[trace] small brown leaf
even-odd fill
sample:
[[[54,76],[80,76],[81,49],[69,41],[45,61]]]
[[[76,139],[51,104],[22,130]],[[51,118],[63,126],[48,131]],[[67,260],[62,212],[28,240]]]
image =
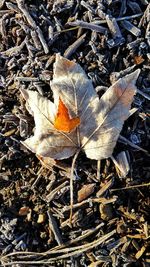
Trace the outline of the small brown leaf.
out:
[[[144,58],[141,56],[135,56],[134,58],[134,62],[137,66],[138,65],[144,62]]]
[[[30,208],[25,206],[24,206],[20,208],[19,213],[20,216],[26,216],[29,212]]]
[[[83,185],[83,186],[78,192],[78,202],[80,202],[84,200],[88,197],[93,193],[95,188],[95,184],[87,184]]]

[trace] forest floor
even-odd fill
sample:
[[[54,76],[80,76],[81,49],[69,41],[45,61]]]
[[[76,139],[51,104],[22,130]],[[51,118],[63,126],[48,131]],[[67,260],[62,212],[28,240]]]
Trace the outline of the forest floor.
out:
[[[150,111],[150,6],[147,0],[115,0],[98,1],[92,0],[83,1],[75,0],[54,1],[50,0],[34,1],[12,0],[8,1],[0,0],[0,7],[0,252],[1,266],[12,266],[16,267],[31,266],[61,266],[72,267],[85,266],[94,267],[98,266],[105,267],[150,267],[150,174],[149,151],[150,123],[149,119]],[[62,161],[62,168],[58,167],[56,162],[52,162],[46,169],[35,155],[20,143],[33,134],[34,126],[34,120],[25,108],[25,104],[20,93],[20,88],[35,90],[52,100],[52,92],[50,88],[50,82],[53,77],[53,65],[56,53],[59,53],[65,57],[80,64],[86,73],[100,97],[117,79],[137,69],[141,70],[137,83],[137,92],[132,105],[133,113],[125,123],[113,153],[114,158],[124,171],[122,175],[110,158],[102,160],[98,166],[96,160],[90,160],[82,152],[77,158],[74,175],[74,202],[72,224],[69,220],[70,208],[70,168],[72,159]]]

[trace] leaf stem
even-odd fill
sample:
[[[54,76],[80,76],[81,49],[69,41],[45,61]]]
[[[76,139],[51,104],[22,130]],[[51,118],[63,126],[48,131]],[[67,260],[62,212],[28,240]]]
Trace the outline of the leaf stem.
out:
[[[80,149],[78,149],[75,154],[73,158],[72,163],[70,177],[70,219],[69,217],[70,225],[72,221],[73,209],[73,178],[75,163],[77,158],[80,151]]]
[[[97,160],[97,178],[98,182],[100,179],[101,165],[101,160]]]

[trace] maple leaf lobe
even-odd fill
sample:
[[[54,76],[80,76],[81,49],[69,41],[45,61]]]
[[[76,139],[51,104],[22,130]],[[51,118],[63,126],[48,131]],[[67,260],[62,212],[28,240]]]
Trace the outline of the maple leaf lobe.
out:
[[[62,75],[62,77],[67,74],[68,71],[70,73],[73,72],[74,70],[77,66],[77,64],[73,61],[67,60],[67,59],[62,57],[62,56],[59,55],[61,54],[56,54],[56,60],[54,64],[54,75],[61,77]]]
[[[131,103],[133,99],[133,96],[136,92],[136,87],[134,88],[134,92],[132,88],[134,85],[135,87],[135,83],[139,75],[140,71],[138,68],[135,72],[128,74],[128,78],[127,83],[124,79],[124,83],[122,84],[117,83],[117,87],[114,83],[113,87],[114,85],[114,92],[124,107],[128,107]],[[126,82],[126,86],[125,87],[124,85],[125,81]],[[125,88],[124,90],[124,86]]]

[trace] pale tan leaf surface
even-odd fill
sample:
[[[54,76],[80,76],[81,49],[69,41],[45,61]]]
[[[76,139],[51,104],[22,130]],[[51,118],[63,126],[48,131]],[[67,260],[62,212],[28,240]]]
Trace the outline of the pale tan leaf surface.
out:
[[[34,136],[31,137],[22,142],[25,146],[33,152],[44,157],[49,157],[58,159],[67,158],[73,155],[76,151],[76,143],[74,143],[70,140],[75,140],[76,134],[74,138],[72,133],[67,134],[69,135],[62,134],[60,139],[60,133],[54,129],[53,124],[56,113],[56,108],[54,104],[46,98],[42,97],[38,92],[28,90],[20,90],[23,96],[27,102],[27,107],[29,106],[28,110],[33,114],[35,122],[35,127]]]
[[[23,142],[28,148],[37,154],[44,157],[50,157],[56,159],[61,159],[71,157],[78,149],[83,149],[88,157],[92,159],[101,159],[110,157],[112,153],[125,119],[127,119],[129,115],[129,111],[136,89],[135,83],[140,71],[138,70],[120,79],[108,89],[104,95],[99,99],[92,84],[81,67],[73,61],[70,61],[57,54],[54,66],[54,73],[53,80],[51,83],[51,87],[54,97],[54,103],[43,97],[36,92],[22,90],[22,93],[27,103],[27,107],[30,113],[34,116],[35,124],[35,129],[34,136],[28,139]],[[57,115],[58,107],[60,99],[64,104],[67,107],[70,119],[78,117],[81,120],[79,126],[75,128],[69,133],[63,132],[55,129],[55,119]]]
[[[83,134],[83,139],[82,141],[84,150],[87,156],[88,157],[94,159],[99,159],[108,158],[112,153],[121,130],[124,122],[129,116],[129,111],[136,89],[135,83],[140,71],[136,69],[136,71],[120,79],[107,90],[105,94],[101,98],[99,104],[97,107],[96,112],[92,114],[93,119],[91,119],[91,124],[94,124],[91,136],[92,137],[86,136],[86,129],[84,129]],[[92,126],[90,124],[90,129]],[[87,132],[90,133],[90,131]]]

